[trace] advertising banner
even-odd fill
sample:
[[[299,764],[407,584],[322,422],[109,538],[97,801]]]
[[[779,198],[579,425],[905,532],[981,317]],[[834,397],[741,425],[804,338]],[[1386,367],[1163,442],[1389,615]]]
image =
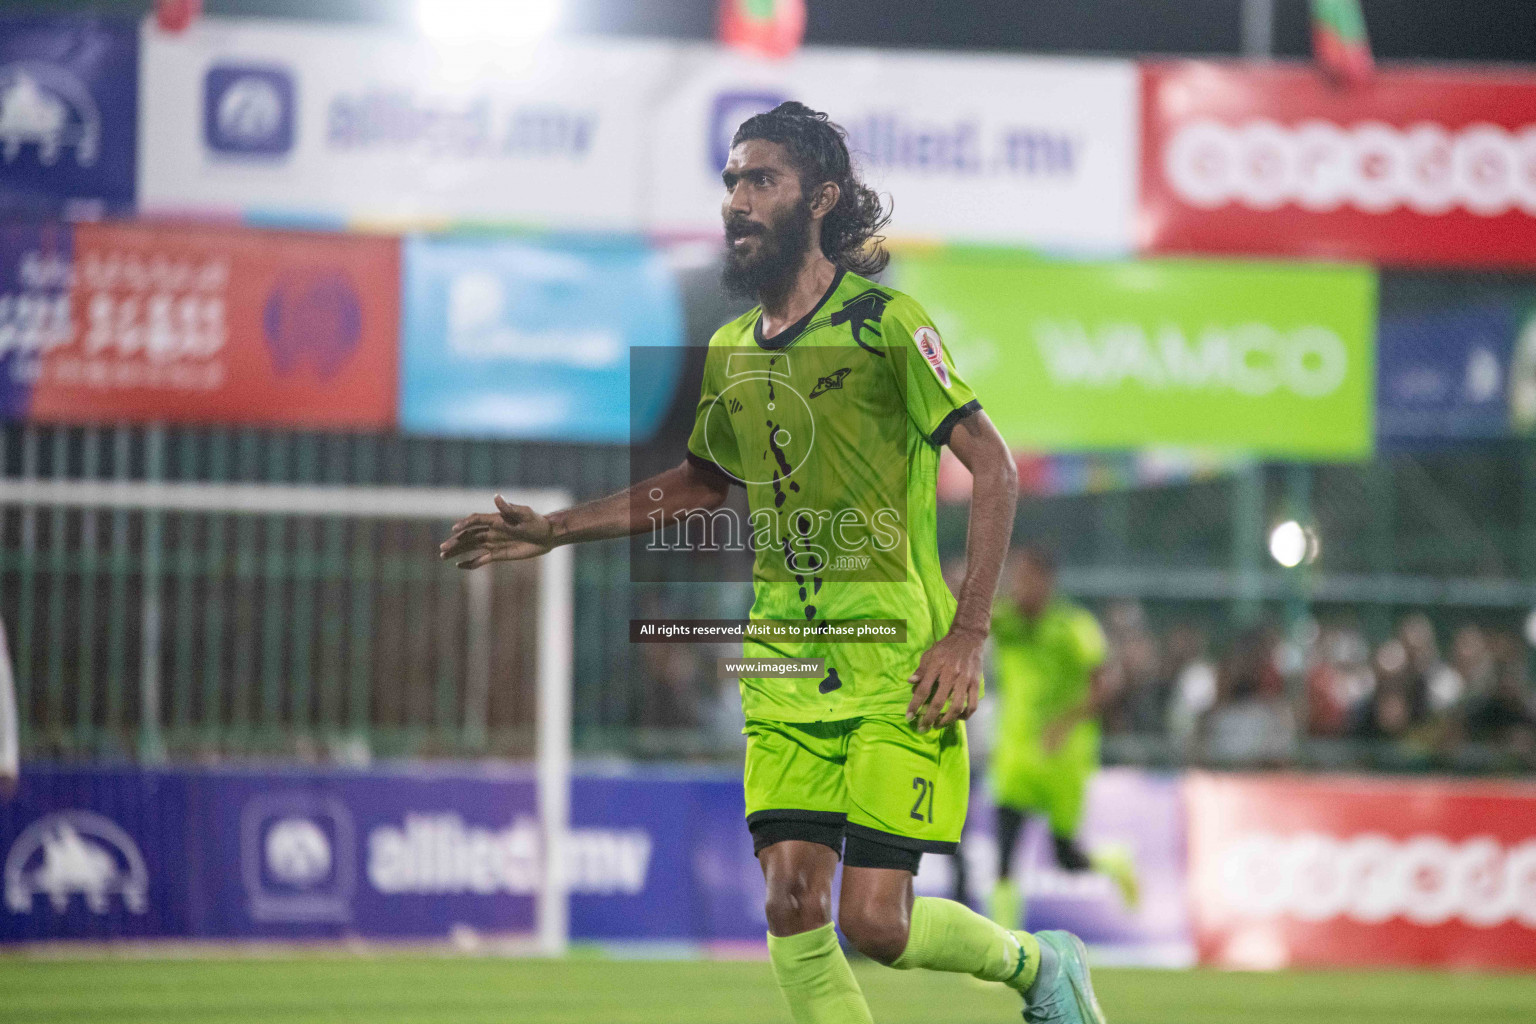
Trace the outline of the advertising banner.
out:
[[[1383,317],[1379,329],[1378,432],[1383,441],[1504,437],[1510,432],[1509,370],[1519,311],[1510,306],[1490,304],[1454,310]]]
[[[405,431],[428,434],[615,442],[630,441],[632,428],[647,438],[670,403],[680,370],[681,352],[670,353],[683,339],[683,313],[677,285],[664,256],[636,241],[568,242],[498,238],[412,238],[405,243],[400,422]],[[646,347],[644,390],[631,393],[630,349]]]
[[[17,800],[0,807],[0,856],[4,865],[0,941],[153,936],[282,939],[451,939],[462,942],[530,933],[536,922],[536,897],[545,873],[533,777],[519,768],[417,765],[366,769],[201,769],[153,772],[92,768],[25,767]],[[570,935],[577,940],[682,942],[729,947],[764,941],[763,881],[745,822],[740,774],[654,768],[578,775],[572,781],[571,829],[563,868],[570,885]],[[1109,769],[1093,781],[1084,829],[1088,847],[1118,846],[1134,860],[1142,883],[1140,908],[1130,910],[1107,878],[1094,874],[1066,874],[1053,865],[1044,834],[1026,837],[1017,867],[1029,898],[1029,928],[1067,927],[1118,960],[1173,965],[1190,961],[1184,870],[1184,826],[1178,781],[1126,769]],[[964,845],[973,903],[984,899],[996,871],[989,812],[978,798]],[[930,854],[918,879],[919,891],[950,895],[952,858]]]
[[[1378,342],[1378,436],[1384,444],[1414,444],[1444,440],[1502,438],[1536,429],[1536,288],[1507,276],[1426,274],[1399,271],[1383,274]]]
[[[536,898],[545,873],[533,778],[516,770],[419,769],[336,772],[218,772],[199,775],[193,783],[193,819],[203,824],[189,835],[197,876],[206,883],[194,899],[190,930],[196,935],[230,937],[333,937],[436,938],[525,934],[534,929]],[[764,930],[756,864],[743,820],[739,780],[596,778],[573,779],[572,823],[564,869],[571,889],[571,934],[576,939],[705,941],[760,939]]]
[[[0,941],[167,936],[202,938],[333,939],[473,939],[531,933],[545,868],[533,777],[520,769],[414,765],[407,769],[333,770],[187,770],[171,772],[25,767],[17,800],[0,806],[0,856],[4,865]],[[740,775],[651,772],[576,777],[572,786],[572,818],[564,869],[571,889],[571,936],[579,940],[662,940],[696,942],[760,942],[765,932],[760,874],[746,829]]]
[[[756,60],[710,46],[684,48],[677,82],[656,98],[655,117],[648,129],[650,226],[660,232],[719,233],[723,189],[720,177],[734,132],[745,118],[793,98],[827,114],[848,131],[850,148],[869,185],[895,199],[890,235],[1009,243],[1046,249],[1117,253],[1131,246],[1137,143],[1136,70],[1131,62],[949,55],[809,48],[784,61]]]
[[[6,416],[44,422],[143,421],[261,424],[324,428],[382,428],[394,422],[398,333],[398,244],[392,239],[132,224],[81,224],[67,245],[54,229],[0,233],[0,268],[15,276],[0,282],[0,331],[9,321],[0,368],[10,367],[0,392]],[[68,285],[67,308],[59,299]]]
[[[893,283],[923,304],[944,336],[958,367],[1013,449],[1044,450],[1185,446],[1297,459],[1352,459],[1371,452],[1376,282],[1373,270],[1343,266],[1165,261],[1072,263],[1047,262],[1005,252],[957,251],[905,254],[893,268]]]
[[[72,269],[73,231],[68,225],[35,226],[14,224],[0,226],[0,420],[11,421],[25,418],[42,353],[70,342],[72,338],[72,320],[70,310],[70,282]]]
[[[0,17],[0,216],[88,218],[131,209],[134,201],[139,60],[136,23],[123,19]]]
[[[134,768],[73,770],[24,765],[21,785],[14,800],[0,802],[0,890],[0,941],[133,938],[187,935],[191,891],[185,837],[188,825],[186,777],[177,773],[142,771]]]
[[[1234,967],[1397,965],[1526,970],[1536,966],[1536,788],[1528,785],[1415,780],[1195,775],[1186,781],[1194,931],[1202,962]]]
[[[212,772],[194,777],[191,820],[201,823],[187,834],[196,876],[202,880],[190,921],[192,934],[213,936],[320,937],[347,935],[446,937],[456,928],[492,934],[531,932],[542,871],[541,841],[531,778],[483,773],[410,772]]]
[[[1416,264],[1479,265],[1536,263],[1536,75],[1506,71],[1384,70],[1351,89],[1336,88],[1310,66],[1176,62],[1143,66],[1141,246],[1159,252],[1272,254]]]
[[[652,770],[613,776],[578,776],[572,783],[572,823],[575,839],[567,870],[572,872],[571,936],[597,940],[663,940],[708,943],[761,943],[766,932],[762,876],[747,828],[740,773]]]
[[[1108,768],[1097,773],[1091,780],[1079,843],[1087,850],[1117,850],[1134,864],[1140,886],[1139,904],[1131,908],[1108,876],[1095,872],[1066,872],[1057,865],[1048,829],[1038,820],[1029,823],[1018,845],[1013,873],[1024,895],[1028,930],[1065,928],[1093,946],[1097,955],[1115,962],[1182,967],[1194,961],[1188,921],[1183,806],[1179,779],[1126,768]],[[980,791],[973,791],[972,807],[960,854],[966,858],[969,902],[983,907],[998,873],[992,808]],[[916,886],[921,893],[949,897],[953,892],[953,858],[930,856],[924,858]]]
[[[547,43],[523,52],[493,42],[434,45],[417,37],[373,27],[205,18],[175,37],[144,27],[144,127],[139,179],[141,205],[148,210],[223,210],[272,215],[415,223],[463,220],[620,230],[640,227],[641,166],[649,109],[674,52],[661,44],[606,41]]]

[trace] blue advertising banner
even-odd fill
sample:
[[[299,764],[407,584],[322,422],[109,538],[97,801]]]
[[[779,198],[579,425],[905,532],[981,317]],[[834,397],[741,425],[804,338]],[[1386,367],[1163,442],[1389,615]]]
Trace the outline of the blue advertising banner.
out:
[[[681,356],[670,368],[653,358],[647,364],[656,368],[644,393],[630,394],[629,348],[680,345],[684,326],[676,281],[663,255],[635,241],[564,241],[417,237],[405,242],[400,421],[404,431],[424,434],[608,442],[629,442],[632,429],[653,430],[669,403],[681,368]]]
[[[467,940],[529,934],[544,869],[533,778],[517,768],[414,765],[367,769],[204,769],[169,771],[27,767],[16,800],[0,806],[0,857],[3,863],[0,943],[52,939],[181,938]],[[745,823],[739,774],[647,769],[573,778],[571,828],[563,867],[570,884],[571,937],[578,941],[661,941],[730,949],[764,942],[763,883]],[[1029,928],[1067,927],[1112,956],[1145,964],[1189,961],[1183,812],[1178,780],[1111,768],[1093,781],[1083,833],[1089,848],[1119,844],[1138,865],[1142,903],[1130,909],[1105,876],[1062,872],[1052,861],[1048,836],[1032,833],[1023,844],[1016,876],[1025,881]],[[978,799],[963,849],[971,867],[971,903],[983,902],[996,868],[989,809]],[[935,855],[924,858],[919,891],[950,895],[952,859]]]
[[[1412,312],[1383,312],[1378,329],[1377,431],[1383,442],[1506,437],[1511,433],[1512,356],[1523,310],[1512,300],[1488,298],[1474,304]]]
[[[188,935],[188,909],[192,885],[187,866],[187,776],[170,772],[150,772],[132,768],[79,770],[25,767],[22,785],[13,801],[0,801],[0,855],[3,859],[0,941],[163,937]]]
[[[86,218],[132,210],[135,195],[138,87],[138,27],[127,19],[0,17],[0,214]]]
[[[761,942],[766,931],[761,874],[746,825],[743,792],[739,774],[709,775],[648,772],[638,776],[577,778],[572,785],[571,928],[573,937],[615,940],[669,940],[703,942]]]
[[[191,820],[200,824],[188,837],[197,880],[190,923],[193,935],[322,938],[350,935],[439,938],[465,928],[488,934],[529,932],[533,927],[542,860],[532,779],[520,774],[416,769],[405,771],[212,772],[196,776],[191,787]]]
[[[522,770],[455,766],[367,770],[200,770],[176,772],[27,768],[16,802],[0,805],[0,854],[5,862],[0,942],[48,939],[163,937],[294,939],[439,939],[531,933],[544,869],[533,778]],[[572,823],[564,866],[571,890],[571,935],[576,940],[760,942],[765,932],[760,875],[746,830],[739,776],[650,772],[573,779]]]
[[[32,386],[38,377],[40,357],[49,349],[72,341],[69,287],[72,261],[73,233],[70,227],[58,224],[45,226],[0,225],[0,422],[24,419],[29,409]]]

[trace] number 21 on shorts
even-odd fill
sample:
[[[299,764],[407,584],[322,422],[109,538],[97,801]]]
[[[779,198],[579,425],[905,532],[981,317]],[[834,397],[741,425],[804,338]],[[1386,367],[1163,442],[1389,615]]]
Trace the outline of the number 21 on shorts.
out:
[[[915,776],[911,787],[919,793],[910,813],[910,817],[920,821],[933,822],[933,808],[935,785],[934,781]],[[923,812],[926,801],[926,816]]]

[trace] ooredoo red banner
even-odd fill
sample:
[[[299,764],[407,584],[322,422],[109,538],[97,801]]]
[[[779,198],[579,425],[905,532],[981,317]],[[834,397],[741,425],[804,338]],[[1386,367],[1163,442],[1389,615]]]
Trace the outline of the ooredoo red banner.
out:
[[[1310,67],[1178,62],[1143,66],[1143,125],[1139,241],[1145,249],[1159,252],[1278,255],[1369,260],[1382,263],[1462,265],[1536,265],[1536,75],[1438,70],[1382,70],[1367,83],[1351,87],[1334,85]]]
[[[27,417],[44,422],[154,421],[378,429],[393,423],[397,382],[399,266],[398,243],[393,239],[245,229],[133,224],[85,225],[75,228],[67,332],[48,346],[38,361]]]
[[[1186,782],[1192,908],[1196,942],[1202,962],[1240,968],[1359,965],[1427,965],[1488,968],[1536,968],[1536,785],[1378,779],[1194,774]]]

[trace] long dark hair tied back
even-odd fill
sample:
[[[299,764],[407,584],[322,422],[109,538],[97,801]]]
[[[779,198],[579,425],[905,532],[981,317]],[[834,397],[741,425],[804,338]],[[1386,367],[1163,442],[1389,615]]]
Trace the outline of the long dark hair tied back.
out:
[[[878,193],[859,180],[847,147],[847,132],[824,114],[796,101],[788,101],[744,121],[733,136],[732,147],[753,138],[784,145],[801,178],[802,186],[811,187],[830,180],[839,187],[840,199],[822,221],[821,246],[824,255],[838,267],[867,277],[883,271],[890,260],[881,233],[891,215]]]

